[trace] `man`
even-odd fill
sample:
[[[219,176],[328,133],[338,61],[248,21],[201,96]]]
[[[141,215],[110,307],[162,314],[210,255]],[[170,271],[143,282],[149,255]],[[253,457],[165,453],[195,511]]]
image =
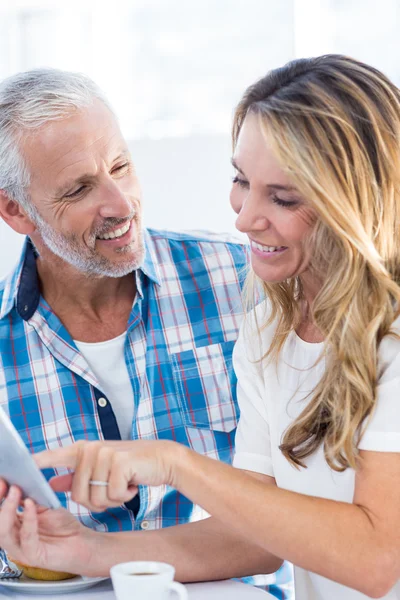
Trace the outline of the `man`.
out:
[[[97,87],[84,76],[53,70],[37,70],[14,76],[0,85],[0,215],[11,228],[27,237],[18,266],[0,287],[0,405],[6,410],[31,452],[67,445],[78,440],[172,439],[219,460],[231,461],[238,414],[231,354],[241,320],[240,277],[245,265],[244,247],[228,239],[143,230],[141,218],[141,193],[134,165],[113,113]],[[135,499],[118,508],[95,514],[73,503],[70,496],[63,496],[64,504],[84,525],[103,532],[153,530],[204,519],[205,513],[174,490],[162,488],[143,488]],[[246,553],[252,565],[259,564],[262,572],[265,563],[259,549],[232,541],[233,553]],[[198,544],[206,551],[215,534],[205,531]],[[140,536],[140,555],[145,558],[147,537]],[[231,576],[232,563],[223,574],[208,572],[214,578]],[[179,545],[180,528],[167,539]],[[281,591],[272,584],[271,591],[283,597]]]

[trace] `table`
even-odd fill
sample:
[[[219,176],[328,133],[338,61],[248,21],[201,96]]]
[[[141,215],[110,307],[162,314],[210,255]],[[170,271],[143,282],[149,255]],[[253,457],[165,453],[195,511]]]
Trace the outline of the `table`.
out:
[[[259,589],[249,585],[229,580],[223,581],[189,584],[185,585],[188,591],[189,600],[246,600],[250,598],[257,598],[260,600],[276,600],[272,595]],[[108,580],[81,592],[52,596],[53,600],[116,600],[110,580]],[[50,596],[40,595],[29,595],[0,590],[0,598],[15,600],[49,600]]]

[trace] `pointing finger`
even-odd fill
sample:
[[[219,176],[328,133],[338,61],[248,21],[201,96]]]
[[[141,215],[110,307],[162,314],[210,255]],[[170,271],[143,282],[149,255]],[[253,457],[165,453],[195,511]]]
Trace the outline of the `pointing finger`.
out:
[[[80,444],[74,444],[64,448],[60,448],[52,450],[47,450],[33,455],[33,458],[40,469],[55,467],[67,467],[73,469],[75,468],[78,462],[81,446]]]

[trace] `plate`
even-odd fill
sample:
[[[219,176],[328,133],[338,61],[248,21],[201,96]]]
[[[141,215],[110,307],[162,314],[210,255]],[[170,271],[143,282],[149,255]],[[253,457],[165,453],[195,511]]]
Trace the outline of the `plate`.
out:
[[[100,582],[107,580],[109,578],[103,577],[93,578],[78,576],[72,579],[59,581],[43,581],[33,580],[23,575],[17,579],[0,579],[0,589],[3,587],[19,593],[48,595],[69,593],[86,589],[91,587]]]

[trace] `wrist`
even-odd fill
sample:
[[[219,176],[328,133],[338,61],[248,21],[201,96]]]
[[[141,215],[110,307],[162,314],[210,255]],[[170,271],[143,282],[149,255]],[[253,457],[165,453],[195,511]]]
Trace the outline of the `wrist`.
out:
[[[98,532],[85,526],[85,530],[82,534],[82,553],[77,557],[79,562],[78,568],[80,574],[89,577],[109,577],[109,572],[111,567],[110,560],[111,553],[109,546],[112,534],[102,532]],[[104,552],[102,549],[105,543]]]
[[[169,442],[169,446],[167,454],[167,463],[169,468],[168,481],[168,485],[182,492],[181,487],[183,481],[185,472],[189,469],[190,471],[190,465],[192,461],[192,458],[195,453],[185,445],[174,442]]]

